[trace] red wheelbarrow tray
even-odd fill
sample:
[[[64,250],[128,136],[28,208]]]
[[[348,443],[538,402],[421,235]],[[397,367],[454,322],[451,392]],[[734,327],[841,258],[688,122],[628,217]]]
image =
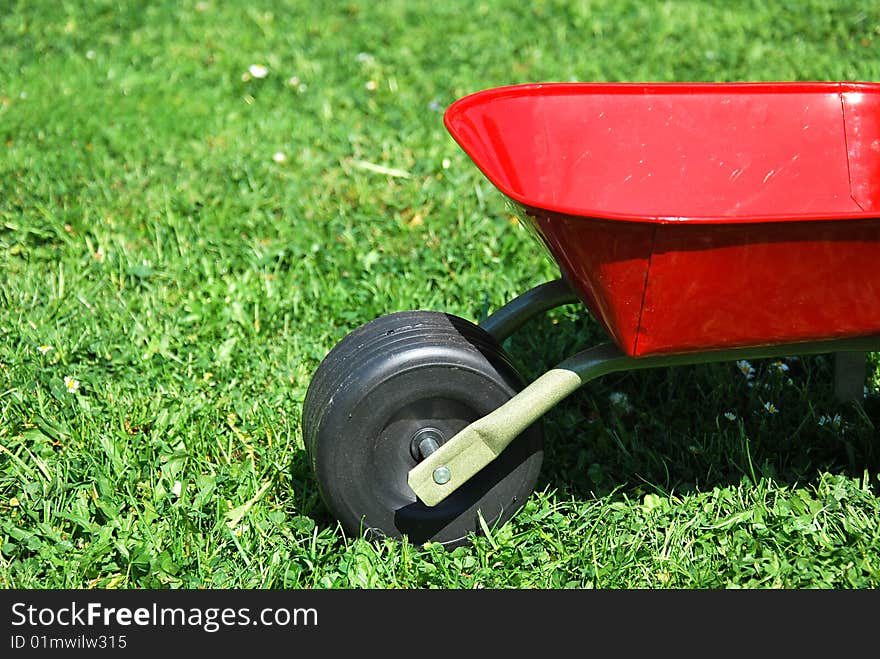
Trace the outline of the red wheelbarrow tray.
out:
[[[624,353],[633,357],[866,336],[880,333],[880,252],[880,83],[554,83],[521,85],[491,89],[466,96],[450,106],[443,117],[448,131],[489,180],[512,201],[518,215],[540,237],[570,284]]]

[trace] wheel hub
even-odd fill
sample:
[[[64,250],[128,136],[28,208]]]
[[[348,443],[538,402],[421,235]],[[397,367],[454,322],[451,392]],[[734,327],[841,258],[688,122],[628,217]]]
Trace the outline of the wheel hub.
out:
[[[425,427],[418,430],[413,436],[410,443],[410,452],[413,458],[419,462],[425,459],[439,448],[446,441],[440,430],[432,427]]]

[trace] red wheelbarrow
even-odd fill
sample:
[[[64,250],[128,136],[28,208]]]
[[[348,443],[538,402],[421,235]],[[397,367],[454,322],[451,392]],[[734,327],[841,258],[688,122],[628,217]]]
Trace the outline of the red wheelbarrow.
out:
[[[536,482],[542,458],[541,416],[588,381],[611,372],[711,362],[828,353],[839,355],[840,383],[860,393],[864,383],[864,352],[880,350],[880,280],[876,275],[880,243],[880,83],[735,83],[651,84],[553,83],[494,88],[459,99],[445,113],[446,128],[488,179],[510,200],[520,220],[536,234],[560,268],[561,278],[526,292],[478,324],[432,311],[399,312],[375,319],[350,333],[329,353],[315,373],[303,404],[303,436],[323,499],[348,533],[459,545],[482,526],[505,523],[525,501]],[[612,340],[572,356],[525,387],[500,344],[532,316],[563,304],[584,302]]]

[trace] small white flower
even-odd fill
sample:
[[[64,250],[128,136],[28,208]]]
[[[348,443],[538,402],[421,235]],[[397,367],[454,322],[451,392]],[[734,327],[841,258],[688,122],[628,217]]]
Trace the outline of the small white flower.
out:
[[[764,407],[766,411],[770,414],[777,414],[779,411],[774,404],[768,401],[764,403]]]
[[[64,376],[64,384],[67,392],[72,394],[77,392],[80,385],[79,381],[70,376]]]
[[[93,50],[88,50],[85,54],[86,59],[90,60],[94,60],[96,56],[96,52]]]
[[[448,158],[444,158],[441,163],[443,169],[448,169],[451,165],[451,160]]]
[[[44,355],[46,354],[54,348],[52,346],[43,344],[43,345],[38,346],[37,349],[40,353]]]
[[[265,78],[268,74],[268,69],[265,65],[259,64],[251,64],[248,69],[249,74],[254,78],[261,79]]]
[[[365,83],[365,88],[369,91],[374,91],[378,89],[378,83],[374,80],[370,80]]]
[[[785,363],[780,360],[777,361],[772,364],[780,372],[784,373],[789,371],[789,366]]]
[[[754,376],[755,370],[751,364],[746,360],[741,360],[736,362],[737,367],[744,376],[748,379],[752,379]]]
[[[300,84],[300,78],[297,76],[293,76],[289,78],[287,82],[290,87],[297,88]]]
[[[173,485],[171,491],[174,496],[178,498],[181,496],[182,485],[180,480],[175,480]]]
[[[733,412],[729,411],[724,413],[724,417],[728,420],[730,421],[734,421],[737,419],[737,415]]]
[[[633,408],[626,393],[620,392],[612,392],[609,396],[609,400],[611,404],[621,409],[625,413],[631,412]]]
[[[279,164],[283,163],[287,160],[286,155],[282,152],[278,152],[274,153],[272,157],[273,161]]]
[[[241,537],[247,529],[246,525],[242,524],[242,525],[237,526],[232,532],[236,537]]]

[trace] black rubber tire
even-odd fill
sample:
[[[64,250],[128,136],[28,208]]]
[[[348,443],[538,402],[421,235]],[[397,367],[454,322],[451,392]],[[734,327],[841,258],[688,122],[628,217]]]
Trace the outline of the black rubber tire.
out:
[[[417,545],[435,541],[451,547],[466,543],[468,534],[481,531],[478,512],[489,527],[504,523],[523,505],[535,486],[543,457],[543,432],[539,421],[519,436],[497,459],[433,509],[420,502],[407,483],[407,472],[418,463],[411,450],[412,437],[420,428],[431,427],[440,431],[445,441],[474,420],[496,409],[523,387],[522,380],[498,343],[482,329],[466,320],[439,312],[407,311],[380,317],[351,332],[330,351],[312,378],[303,406],[303,436],[323,501],[349,535],[406,538]]]

